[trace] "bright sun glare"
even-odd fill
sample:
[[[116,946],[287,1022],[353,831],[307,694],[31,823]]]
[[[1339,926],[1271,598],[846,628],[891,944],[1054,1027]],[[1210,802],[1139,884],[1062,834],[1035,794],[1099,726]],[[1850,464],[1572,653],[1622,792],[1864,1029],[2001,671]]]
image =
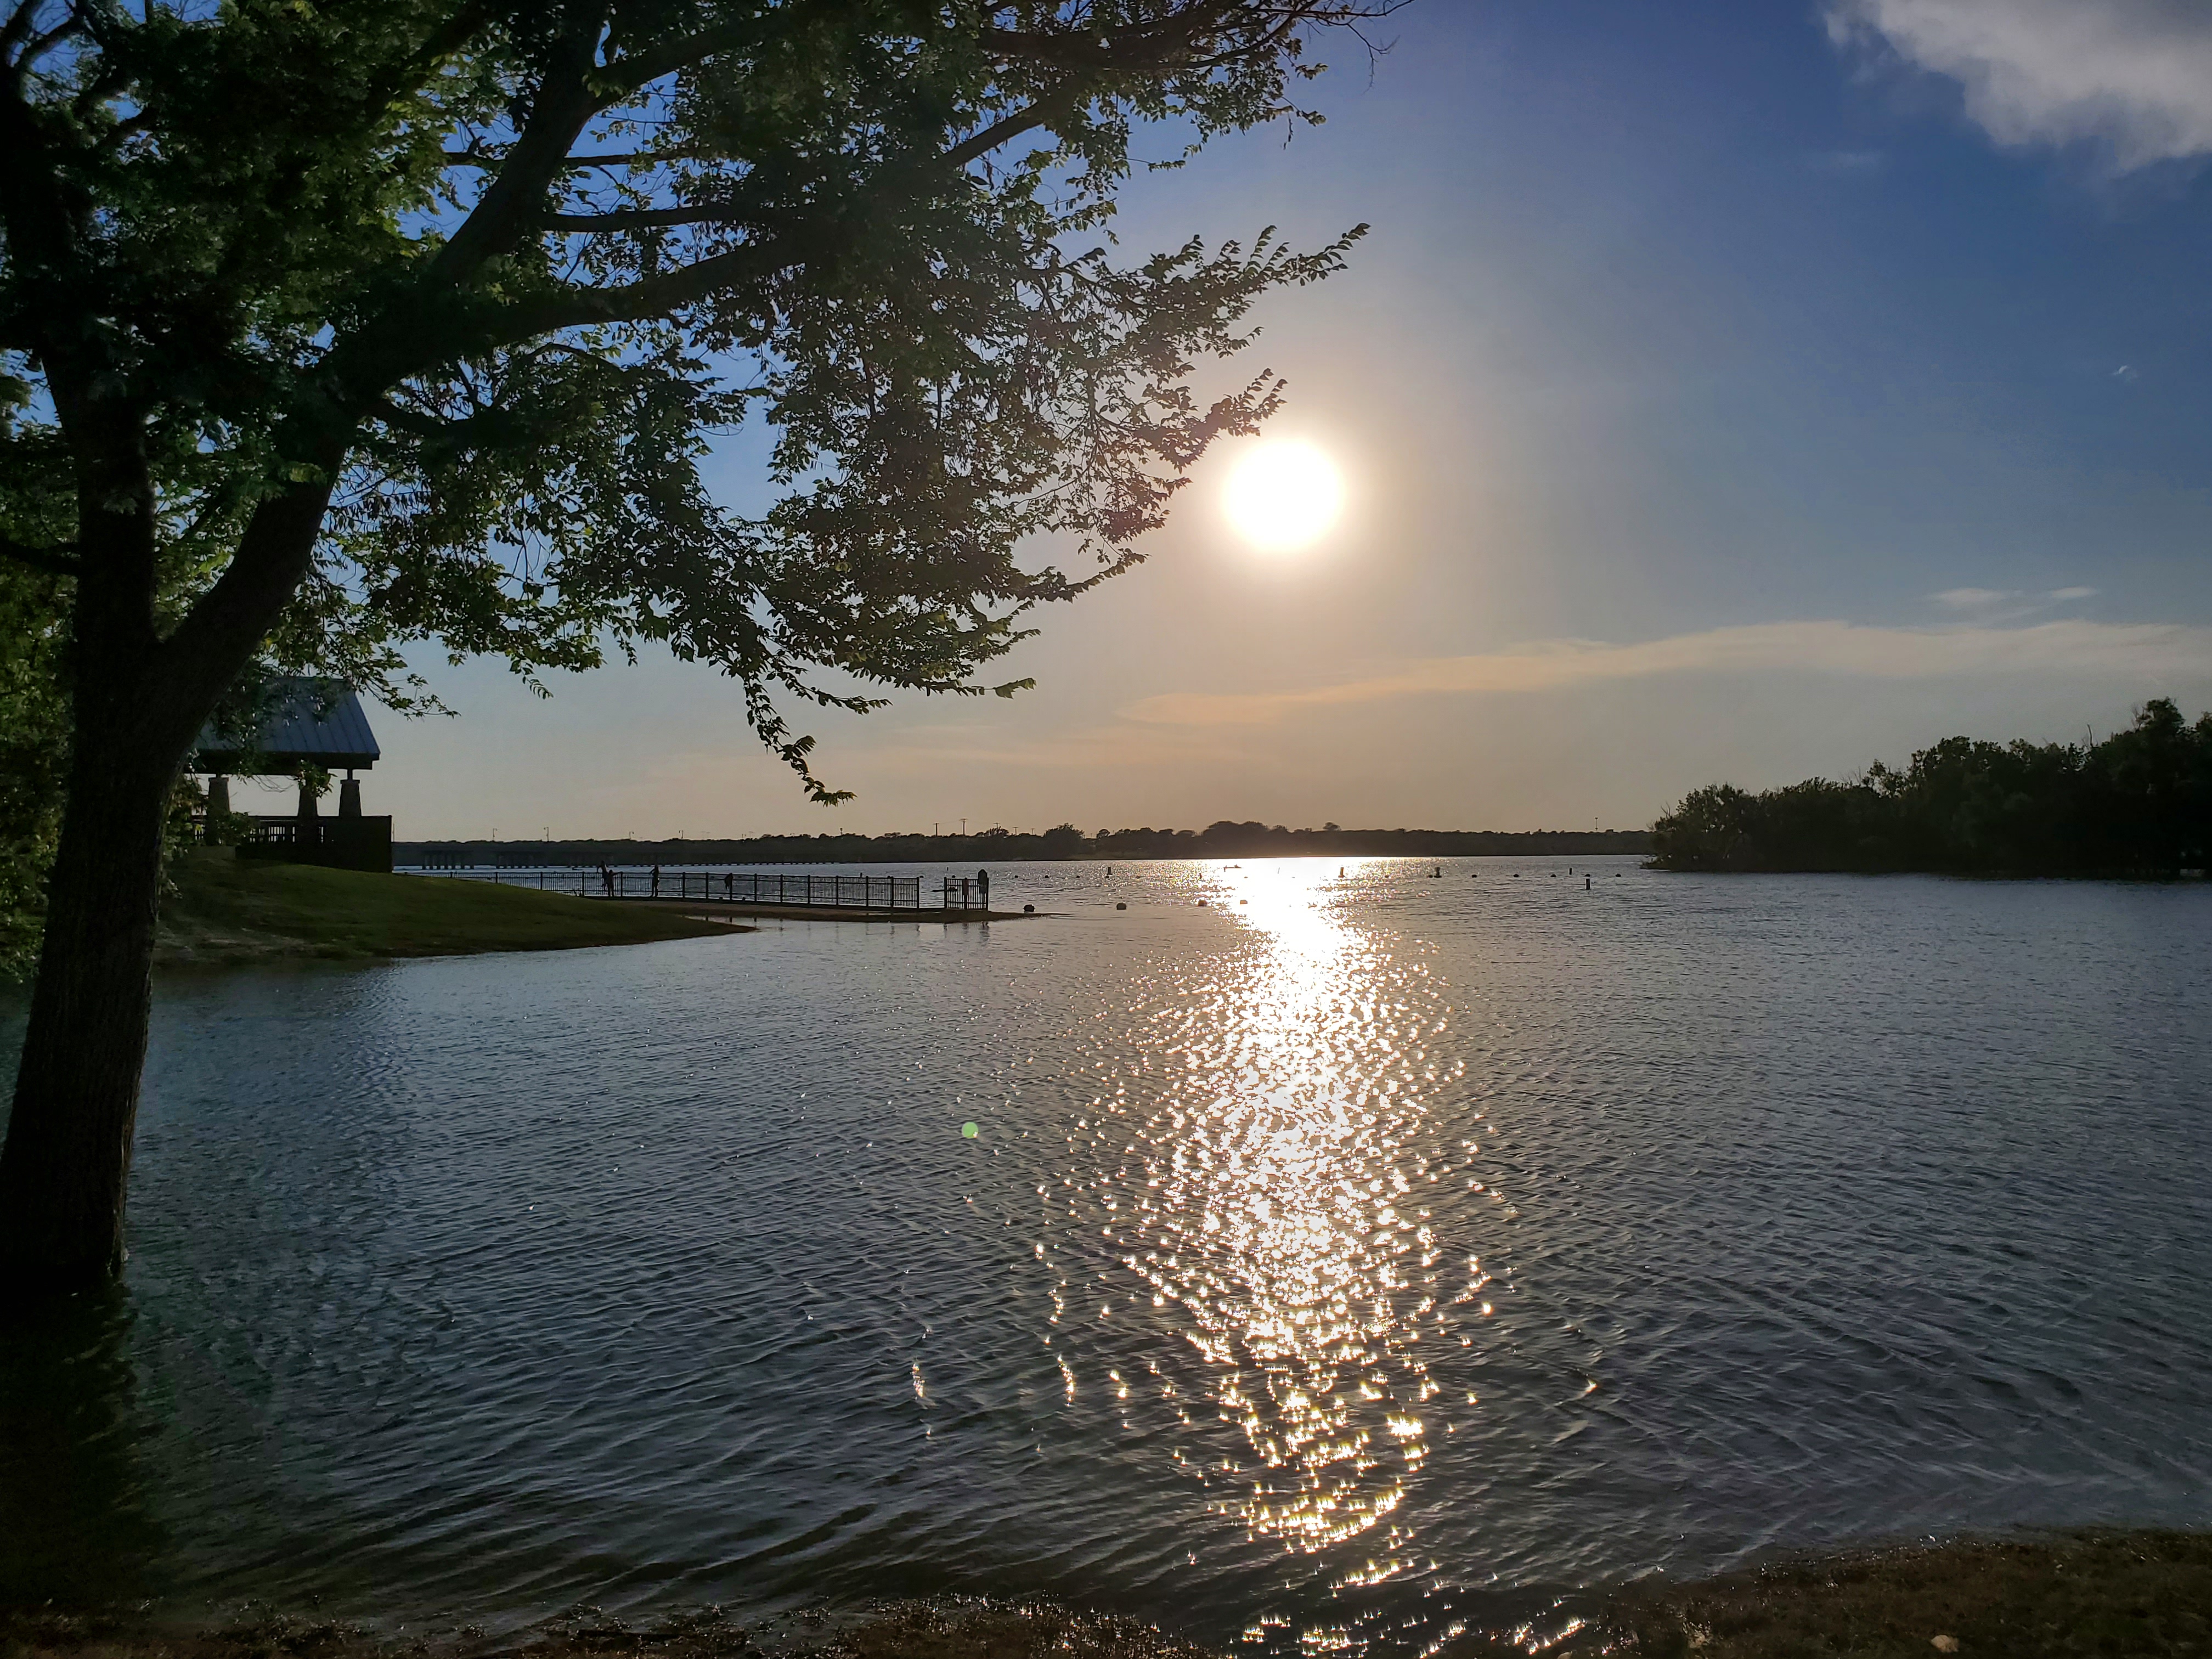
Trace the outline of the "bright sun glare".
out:
[[[1340,476],[1328,456],[1308,443],[1287,440],[1270,440],[1252,449],[1237,462],[1228,481],[1224,501],[1227,515],[1238,532],[1255,546],[1272,550],[1296,549],[1310,544],[1334,525],[1342,507],[1344,490]]]

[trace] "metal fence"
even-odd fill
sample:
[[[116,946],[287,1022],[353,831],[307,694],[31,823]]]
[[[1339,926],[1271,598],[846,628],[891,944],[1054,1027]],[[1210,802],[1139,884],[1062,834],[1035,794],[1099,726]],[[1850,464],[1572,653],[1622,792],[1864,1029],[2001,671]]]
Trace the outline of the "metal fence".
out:
[[[919,911],[922,907],[921,878],[684,872],[607,871],[422,870],[411,872],[441,878],[491,882],[583,897],[702,900],[796,907]]]

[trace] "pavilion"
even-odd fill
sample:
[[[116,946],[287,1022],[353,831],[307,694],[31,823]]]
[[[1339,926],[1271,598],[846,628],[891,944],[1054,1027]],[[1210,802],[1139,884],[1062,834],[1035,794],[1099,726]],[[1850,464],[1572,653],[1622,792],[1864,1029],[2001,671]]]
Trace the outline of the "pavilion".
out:
[[[262,715],[249,739],[219,732],[212,724],[204,731],[189,769],[209,777],[207,832],[211,842],[224,834],[219,816],[230,814],[228,781],[231,776],[294,776],[301,779],[297,809],[290,817],[254,817],[238,843],[238,856],[389,872],[392,867],[392,818],[363,816],[357,771],[371,769],[381,755],[356,692],[336,680],[300,677],[275,679],[264,689]],[[308,766],[343,773],[337,817],[325,818],[304,772]]]

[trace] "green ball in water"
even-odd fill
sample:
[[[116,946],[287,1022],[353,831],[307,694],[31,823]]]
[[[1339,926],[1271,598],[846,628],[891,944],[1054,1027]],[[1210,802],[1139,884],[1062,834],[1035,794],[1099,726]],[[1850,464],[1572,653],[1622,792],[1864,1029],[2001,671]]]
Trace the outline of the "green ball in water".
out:
[[[978,1126],[975,1121],[967,1121],[961,1126],[961,1133],[964,1138],[975,1139],[980,1133]]]

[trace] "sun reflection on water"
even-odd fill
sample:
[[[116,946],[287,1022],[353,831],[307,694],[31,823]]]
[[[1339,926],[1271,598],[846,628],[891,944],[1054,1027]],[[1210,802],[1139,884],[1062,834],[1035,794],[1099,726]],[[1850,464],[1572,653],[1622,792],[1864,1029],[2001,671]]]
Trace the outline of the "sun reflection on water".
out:
[[[1207,872],[1215,900],[1249,932],[1212,964],[1212,982],[1184,988],[1180,1040],[1167,1049],[1182,1070],[1164,1091],[1146,1092],[1150,1115],[1128,1125],[1127,1159],[1097,1191],[1124,1266],[1149,1285],[1153,1309],[1200,1357],[1219,1417],[1240,1431],[1249,1455],[1196,1468],[1212,1503],[1256,1535],[1316,1551],[1383,1528],[1378,1553],[1345,1578],[1346,1584],[1376,1583],[1401,1571],[1408,1533],[1389,1522],[1434,1434],[1437,1387],[1423,1357],[1423,1346],[1450,1338],[1430,1184],[1443,1167],[1429,1146],[1430,1085],[1459,1076],[1427,1053],[1448,1021],[1443,988],[1401,942],[1394,951],[1376,949],[1346,921],[1334,866],[1283,861]],[[1097,1104],[1134,1119],[1147,1108],[1118,1097]]]

